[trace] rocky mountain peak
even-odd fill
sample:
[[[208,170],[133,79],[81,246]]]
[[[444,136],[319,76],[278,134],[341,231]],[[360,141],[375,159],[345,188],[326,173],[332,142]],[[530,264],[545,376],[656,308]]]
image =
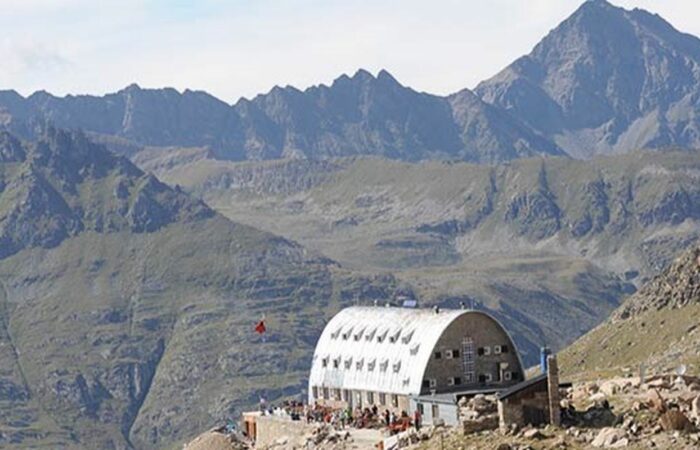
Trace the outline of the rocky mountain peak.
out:
[[[613,314],[613,319],[626,319],[640,314],[648,310],[677,309],[693,304],[700,304],[700,246],[695,246],[678,257],[661,273],[654,278],[631,297]]]

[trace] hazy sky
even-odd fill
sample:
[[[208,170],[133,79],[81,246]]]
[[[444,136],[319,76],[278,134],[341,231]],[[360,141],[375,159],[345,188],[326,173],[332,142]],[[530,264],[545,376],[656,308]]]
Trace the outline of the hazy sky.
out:
[[[364,68],[374,73],[384,67],[402,83],[422,91],[444,95],[475,84],[497,72],[515,58],[528,52],[546,33],[577,8],[583,0],[200,0],[0,0],[0,89],[14,89],[25,95],[41,89],[57,94],[76,93],[104,94],[135,82],[146,88],[167,86],[205,90],[229,102],[266,91],[277,84],[301,87],[330,82],[341,74]],[[614,4],[628,8],[640,7],[660,14],[680,30],[700,36],[700,0],[613,0]]]

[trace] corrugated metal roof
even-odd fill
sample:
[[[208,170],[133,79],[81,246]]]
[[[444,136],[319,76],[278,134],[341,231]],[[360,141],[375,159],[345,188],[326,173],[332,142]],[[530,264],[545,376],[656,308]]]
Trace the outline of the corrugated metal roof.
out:
[[[487,315],[481,311],[467,310],[442,310],[437,313],[431,309],[412,309],[392,307],[350,307],[341,311],[327,324],[316,346],[309,381],[310,386],[340,387],[344,389],[361,390],[411,395],[420,394],[423,375],[437,341],[449,325],[460,316],[467,314]],[[335,363],[336,360],[356,362],[348,370],[343,363]]]

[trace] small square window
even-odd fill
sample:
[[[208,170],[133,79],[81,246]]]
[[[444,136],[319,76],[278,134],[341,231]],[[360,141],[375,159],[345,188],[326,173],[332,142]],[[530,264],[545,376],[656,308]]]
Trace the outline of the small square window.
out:
[[[477,354],[480,356],[483,356],[484,354],[484,349],[483,347],[479,347],[477,350]]]
[[[438,351],[434,353],[435,360],[436,359],[441,359],[442,355],[440,351]]]
[[[453,358],[458,358],[460,357],[460,353],[459,350],[455,349],[453,351],[452,349],[452,354]]]
[[[496,345],[493,347],[493,351],[495,355],[501,354],[501,350],[502,350],[500,345]]]
[[[437,385],[437,380],[435,379],[430,379],[429,382],[429,387],[431,388],[435,388]]]
[[[484,356],[489,356],[491,353],[491,348],[488,346],[486,346],[483,348]]]
[[[424,388],[428,388],[431,387],[430,380],[428,379],[424,379],[422,385]]]
[[[508,353],[508,349],[509,350],[507,345],[502,345],[501,348],[501,352],[504,353]]]
[[[328,358],[323,358],[322,361],[322,367],[325,368],[328,366]]]
[[[504,379],[505,381],[509,381],[512,380],[512,372],[507,371],[505,372],[504,373]]]
[[[379,402],[381,406],[386,405],[386,394],[384,393],[379,393]]]
[[[446,350],[445,353],[445,358],[448,359],[452,359],[453,357],[452,350]]]

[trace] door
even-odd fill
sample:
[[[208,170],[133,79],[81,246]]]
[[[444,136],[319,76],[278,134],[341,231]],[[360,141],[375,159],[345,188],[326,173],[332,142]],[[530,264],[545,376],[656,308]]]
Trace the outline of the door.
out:
[[[524,422],[531,425],[535,426],[546,423],[546,419],[545,410],[531,406],[525,405],[523,408]]]

